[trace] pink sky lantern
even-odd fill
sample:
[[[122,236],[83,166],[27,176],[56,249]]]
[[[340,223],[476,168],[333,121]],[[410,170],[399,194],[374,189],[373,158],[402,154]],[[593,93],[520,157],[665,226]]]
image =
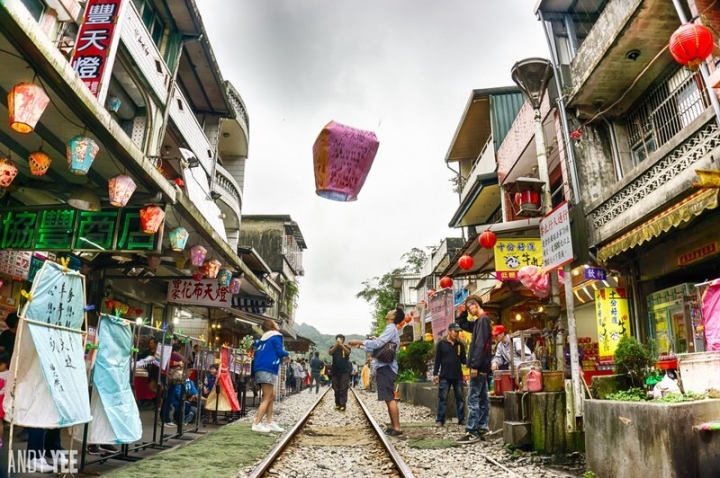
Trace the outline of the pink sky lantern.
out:
[[[375,133],[350,127],[331,120],[322,130],[313,145],[313,154],[316,189],[316,193],[323,198],[339,201],[355,201],[366,179],[380,144]]]
[[[164,220],[165,215],[164,211],[160,206],[154,205],[150,205],[140,209],[140,218],[142,231],[147,234],[154,234],[158,232]]]
[[[189,237],[189,233],[185,228],[180,226],[169,231],[169,239],[171,246],[172,250],[178,252],[184,250]]]
[[[199,267],[203,266],[205,258],[207,253],[207,249],[201,245],[197,244],[190,248],[190,259],[192,266]]]
[[[204,267],[204,273],[207,278],[212,279],[217,278],[220,268],[223,265],[216,259],[212,259],[205,262]]]
[[[121,174],[108,180],[108,187],[110,200],[110,204],[117,207],[123,207],[125,206],[136,189],[136,185],[132,178],[124,174]]]
[[[240,290],[242,282],[243,281],[239,278],[233,278],[230,282],[229,289],[231,294],[238,294]]]
[[[41,87],[32,83],[26,82],[15,85],[8,95],[8,100],[9,122],[12,129],[20,133],[29,133],[33,132],[36,125],[44,111],[49,103],[49,97]]]

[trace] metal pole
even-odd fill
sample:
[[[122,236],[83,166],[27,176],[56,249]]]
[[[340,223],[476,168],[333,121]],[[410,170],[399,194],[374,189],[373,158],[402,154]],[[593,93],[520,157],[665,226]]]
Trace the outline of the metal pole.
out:
[[[571,265],[564,265],[564,279],[566,302],[566,310],[568,321],[568,331],[569,347],[571,363],[571,373],[572,385],[574,397],[573,406],[575,410],[575,416],[579,417],[583,416],[583,400],[584,396],[583,389],[581,382],[579,358],[577,342],[576,323],[574,313],[574,299],[571,270]]]

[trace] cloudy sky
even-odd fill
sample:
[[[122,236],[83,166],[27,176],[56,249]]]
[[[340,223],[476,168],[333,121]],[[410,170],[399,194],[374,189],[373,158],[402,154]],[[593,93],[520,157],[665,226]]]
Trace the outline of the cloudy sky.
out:
[[[224,77],[233,83],[245,101],[250,117],[250,152],[246,171],[243,214],[290,214],[299,225],[308,246],[302,261],[306,274],[301,279],[296,323],[309,323],[323,333],[369,333],[372,313],[367,302],[354,298],[364,280],[380,275],[402,264],[400,257],[413,248],[439,244],[443,237],[460,237],[461,231],[448,229],[448,223],[460,202],[449,181],[452,174],[443,161],[472,89],[512,85],[510,70],[515,61],[532,56],[549,56],[541,26],[533,14],[535,0],[197,0],[213,48]],[[312,146],[319,132],[331,120],[376,132],[381,144],[364,187],[356,202],[342,203],[320,198],[314,191]]]

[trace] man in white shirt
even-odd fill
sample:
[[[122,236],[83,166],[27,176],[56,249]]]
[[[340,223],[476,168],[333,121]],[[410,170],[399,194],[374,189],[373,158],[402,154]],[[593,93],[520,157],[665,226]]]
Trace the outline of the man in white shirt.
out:
[[[493,329],[492,335],[497,341],[495,353],[491,365],[492,371],[499,370],[509,370],[511,355],[514,363],[515,370],[522,361],[522,350],[525,349],[525,361],[536,360],[528,347],[519,339],[513,340],[514,349],[511,354],[511,341],[509,336],[506,332],[506,328],[502,325],[496,325]]]

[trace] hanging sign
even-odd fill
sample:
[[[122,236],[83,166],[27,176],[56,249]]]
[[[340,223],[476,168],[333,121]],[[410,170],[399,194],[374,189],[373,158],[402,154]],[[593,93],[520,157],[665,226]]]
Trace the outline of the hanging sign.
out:
[[[540,239],[535,238],[533,239],[499,239],[494,247],[494,253],[496,276],[497,280],[517,280],[517,273],[523,267],[529,265],[540,267],[543,261],[543,253]]]
[[[539,227],[542,244],[543,258],[543,269],[547,272],[571,262],[574,258],[573,253],[571,235],[569,210],[567,202],[563,202],[560,206],[556,207],[552,212],[541,219]]]
[[[432,295],[429,300],[429,307],[431,315],[431,325],[434,343],[437,343],[443,336],[447,334],[449,325],[454,322],[454,300],[452,289],[443,289]]]
[[[232,307],[232,295],[227,287],[220,286],[217,280],[204,280],[198,281],[191,279],[177,279],[171,281],[168,288],[167,301],[178,304],[203,305],[213,307]]]
[[[605,269],[592,267],[584,267],[584,278],[588,280],[607,280],[607,272]]]
[[[629,307],[625,289],[619,288],[607,288],[595,290],[596,321],[598,332],[599,352],[599,356],[612,356],[621,338],[630,334]]]

